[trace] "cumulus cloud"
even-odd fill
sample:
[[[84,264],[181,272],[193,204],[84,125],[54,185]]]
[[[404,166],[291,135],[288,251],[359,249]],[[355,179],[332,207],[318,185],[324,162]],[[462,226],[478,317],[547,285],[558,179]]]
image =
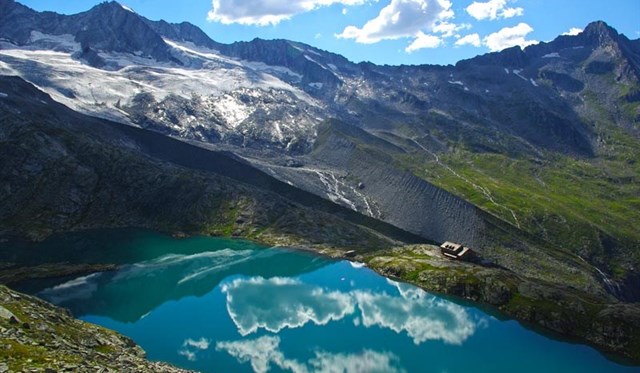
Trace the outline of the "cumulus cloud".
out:
[[[178,354],[186,357],[190,361],[197,361],[197,355],[198,351],[207,350],[209,347],[211,341],[207,339],[203,338],[196,340],[189,338],[183,342],[182,347],[178,352]]]
[[[376,326],[399,333],[405,332],[417,344],[430,340],[439,340],[452,344],[461,344],[475,332],[477,324],[463,307],[429,294],[413,286],[389,281],[398,291],[398,295],[381,294],[358,290],[350,292],[331,291],[295,280],[286,278],[265,279],[260,277],[245,279],[238,279],[222,286],[222,290],[227,296],[227,309],[240,334],[244,336],[257,332],[260,328],[276,333],[286,328],[299,328],[311,322],[317,325],[324,325],[332,321],[341,320],[350,315],[356,315],[356,306],[360,312],[359,321],[354,324],[366,327]]]
[[[482,20],[487,19],[494,20],[500,18],[509,18],[523,15],[524,11],[522,7],[507,7],[508,1],[506,0],[491,0],[487,2],[474,2],[466,8],[467,13],[477,20]]]
[[[401,301],[396,297],[385,294],[376,294],[365,292],[356,293],[357,302],[361,313],[362,323],[365,327],[376,326],[392,330],[397,333],[406,332],[408,336],[412,338],[415,344],[420,344],[428,340],[440,340],[446,343],[459,345],[474,334],[477,326],[475,321],[471,318],[464,308],[446,300],[439,299],[419,289],[409,285],[391,282],[390,283],[396,286],[401,296]]]
[[[368,44],[375,43],[385,40],[393,40],[403,38],[423,38],[412,48],[406,49],[416,50],[418,46],[423,45],[427,47],[435,42],[433,38],[425,38],[425,32],[431,32],[437,24],[453,17],[452,4],[447,0],[392,0],[389,4],[381,10],[378,16],[368,21],[360,28],[352,25],[345,28],[342,33],[335,35],[339,38],[352,39],[359,43]]]
[[[526,37],[529,33],[533,31],[532,27],[525,23],[520,23],[513,27],[506,27],[498,31],[487,36],[483,40],[484,44],[492,51],[499,51],[509,47],[518,46],[522,48],[539,42],[535,40],[527,40]]]
[[[208,14],[208,20],[225,24],[260,25],[258,26],[275,25],[282,21],[290,19],[295,15],[315,10],[319,8],[336,4],[340,4],[346,6],[352,6],[365,4],[369,0],[300,0],[296,1],[284,0],[272,0],[268,1],[260,0],[212,0],[212,9]]]
[[[421,32],[419,32],[416,38],[405,50],[407,53],[411,53],[417,50],[427,48],[436,48],[442,45],[444,41],[440,37],[432,35],[428,35]]]
[[[572,27],[570,30],[562,34],[562,35],[573,36],[580,34],[583,30],[584,29],[580,28]]]
[[[365,350],[361,353],[357,354],[341,354],[343,353],[334,354],[320,351],[316,352],[316,356],[308,362],[311,367],[310,372],[387,372],[391,373],[398,372],[404,372],[404,370],[396,366],[400,360],[394,354],[387,352],[382,353],[370,350]]]
[[[237,279],[230,283],[223,285],[221,289],[226,295],[228,312],[231,318],[238,328],[240,334],[244,336],[255,332],[260,328],[276,333],[285,328],[298,328],[310,322],[319,325],[324,325],[333,320],[339,320],[349,314],[353,313],[355,308],[353,299],[350,295],[335,291],[328,291],[322,288],[286,278],[276,278],[266,279],[258,277],[247,279]]]
[[[241,363],[250,363],[254,372],[260,373],[264,373],[269,371],[272,364],[283,370],[289,370],[295,372],[306,372],[306,367],[295,360],[286,358],[283,353],[279,350],[280,338],[276,336],[265,336],[252,340],[234,341],[225,341],[216,343],[216,350],[221,351],[225,351]]]
[[[207,339],[203,338],[198,339],[200,340],[188,339],[183,342],[183,346],[186,347],[192,347],[200,350],[204,350],[208,349],[211,341]]]
[[[231,341],[218,342],[215,347],[219,351],[225,351],[242,363],[250,363],[254,371],[260,373],[268,372],[272,366],[277,367],[284,371],[290,371],[294,373],[325,372],[404,372],[401,368],[397,367],[398,359],[395,355],[385,352],[378,352],[370,350],[365,350],[357,354],[334,354],[322,351],[316,351],[315,356],[306,362],[300,362],[294,359],[287,358],[279,348],[281,339],[277,336],[264,336],[253,340]]]
[[[475,47],[480,47],[482,43],[480,37],[478,33],[472,33],[474,34],[469,34],[462,37],[455,42],[455,46],[471,45]]]
[[[440,33],[444,37],[449,37],[457,35],[457,33],[463,30],[470,29],[472,26],[469,24],[457,24],[445,21],[436,24],[432,29],[433,32]]]

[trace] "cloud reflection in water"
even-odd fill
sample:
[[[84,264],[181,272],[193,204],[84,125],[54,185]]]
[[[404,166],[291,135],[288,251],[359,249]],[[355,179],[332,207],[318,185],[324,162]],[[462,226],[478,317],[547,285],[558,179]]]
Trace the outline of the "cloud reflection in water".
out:
[[[355,311],[354,299],[351,295],[335,291],[331,291],[293,279],[276,277],[269,279],[255,277],[248,279],[237,279],[222,286],[222,290],[226,295],[228,313],[237,327],[241,335],[245,336],[255,332],[260,328],[276,333],[285,328],[299,328],[312,321],[315,325],[325,325],[332,320],[339,320]]]
[[[330,290],[293,279],[252,277],[248,279],[238,279],[223,285],[222,290],[226,295],[228,313],[240,332],[244,337],[262,328],[275,334],[285,328],[299,328],[310,322],[319,325],[325,325],[329,322],[340,320],[359,311],[360,320],[354,318],[354,324],[369,327],[375,326],[399,333],[406,332],[416,345],[429,340],[439,340],[449,344],[460,345],[475,333],[479,322],[473,319],[464,308],[444,299],[440,299],[420,289],[410,285],[389,281],[397,290],[397,295],[358,290],[347,292]]]
[[[266,373],[274,366],[282,370],[298,373],[319,372],[335,373],[352,372],[387,372],[392,373],[405,371],[397,366],[398,359],[393,353],[365,350],[356,354],[330,353],[323,351],[316,351],[315,356],[305,363],[297,360],[287,358],[280,349],[280,338],[276,336],[264,336],[256,339],[227,342],[217,342],[216,350],[225,351],[242,363],[250,363],[254,371],[258,373]]]

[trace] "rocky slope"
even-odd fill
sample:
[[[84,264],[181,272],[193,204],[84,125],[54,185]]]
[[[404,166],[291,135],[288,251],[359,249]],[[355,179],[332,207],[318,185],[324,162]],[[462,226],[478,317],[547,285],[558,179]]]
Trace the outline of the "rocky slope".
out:
[[[74,319],[67,311],[52,305],[37,298],[15,292],[0,284],[0,372],[34,371],[55,372],[70,371],[97,372],[188,372],[163,363],[151,362],[145,359],[145,352],[130,339],[104,328]]]
[[[0,101],[0,144],[2,184],[0,188],[4,207],[0,215],[0,229],[4,235],[28,236],[36,240],[54,232],[101,227],[137,226],[176,232],[220,234],[249,237],[270,243],[372,247],[389,245],[392,241],[385,234],[398,239],[417,240],[421,239],[389,225],[361,215],[278,181],[242,162],[222,153],[211,152],[156,134],[80,115],[64,107],[19,78],[1,77],[0,89],[5,95]]]
[[[489,305],[501,313],[535,326],[584,341],[603,350],[638,361],[640,357],[640,307],[636,304],[612,303],[606,297],[581,290],[530,278],[496,266],[451,261],[443,257],[436,246],[422,245],[414,245],[397,248],[387,251],[366,254],[355,259],[365,261],[371,268],[383,275],[412,283],[430,291],[452,295]],[[577,277],[580,273],[572,272]]]
[[[288,40],[256,40],[225,45],[214,41],[192,24],[148,20],[115,2],[104,3],[84,13],[71,16],[35,12],[11,0],[2,0],[0,73],[21,76],[50,94],[54,99],[84,113],[109,118],[239,154],[266,173],[342,205],[433,240],[456,240],[482,249],[484,243],[501,241],[501,235],[488,234],[484,226],[508,224],[512,235],[541,237],[545,245],[586,260],[615,282],[620,299],[640,300],[637,269],[640,265],[639,236],[633,222],[640,218],[637,201],[640,106],[639,96],[640,45],[601,22],[593,22],[578,36],[561,36],[551,42],[484,55],[449,66],[378,66],[368,63],[355,64],[338,55]],[[363,130],[357,137],[337,130],[327,137],[324,124],[329,117]],[[349,163],[322,150],[337,144],[357,145],[357,151],[346,150]],[[473,208],[439,189],[452,193],[490,214],[476,213]],[[367,163],[371,154],[381,161],[372,166]],[[379,182],[388,179],[396,191]],[[92,82],[100,82],[101,89],[94,89]]]
[[[210,39],[193,25],[149,20],[112,1],[74,16],[35,12],[11,0],[0,0],[0,75],[20,76],[51,96],[44,96],[19,80],[3,78],[0,83],[0,169],[1,225],[4,233],[41,238],[53,232],[98,227],[135,226],[166,230],[242,236],[273,243],[366,250],[393,246],[395,241],[458,241],[471,246],[486,259],[528,279],[560,287],[569,297],[574,289],[611,304],[640,301],[640,235],[636,222],[640,220],[640,42],[621,35],[603,22],[593,22],[578,36],[561,36],[551,42],[484,55],[449,66],[378,66],[368,63],[355,64],[337,55],[289,40],[259,40],[223,45]],[[128,127],[78,114],[78,112],[133,125]]]

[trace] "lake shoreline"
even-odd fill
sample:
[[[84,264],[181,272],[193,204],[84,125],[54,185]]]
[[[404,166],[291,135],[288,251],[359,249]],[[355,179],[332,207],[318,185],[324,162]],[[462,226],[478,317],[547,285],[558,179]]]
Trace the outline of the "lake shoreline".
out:
[[[355,256],[344,255],[350,250],[323,245],[297,245],[288,237],[272,237],[268,241],[242,237],[230,237],[234,239],[247,240],[258,244],[306,252],[328,258],[362,262],[383,276],[412,284],[432,293],[459,298],[477,305],[488,307],[497,314],[535,328],[553,333],[575,342],[587,344],[596,348],[609,358],[622,359],[622,364],[635,366],[640,365],[640,308],[637,304],[607,303],[588,294],[572,289],[562,289],[549,284],[544,284],[519,276],[508,270],[449,260],[442,258],[437,247],[432,245],[405,245],[390,249],[384,249],[371,252],[358,250]],[[115,264],[53,264],[29,269],[9,268],[21,277],[8,278],[12,273],[0,263],[0,282],[13,283],[32,278],[51,278],[73,275],[83,275],[116,269]],[[193,236],[179,232],[170,235],[178,239]]]

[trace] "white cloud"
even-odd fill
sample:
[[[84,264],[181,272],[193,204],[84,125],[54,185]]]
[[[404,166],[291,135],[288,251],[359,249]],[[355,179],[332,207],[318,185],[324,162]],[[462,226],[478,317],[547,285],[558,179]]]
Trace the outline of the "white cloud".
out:
[[[200,350],[204,350],[208,349],[210,344],[210,340],[203,338],[198,339],[200,340],[189,339],[185,340],[183,344],[184,347],[192,347]]]
[[[178,353],[179,355],[184,356],[190,361],[195,361],[197,360],[196,355],[195,353],[185,349],[181,349],[183,350],[179,350]]]
[[[435,25],[432,30],[433,32],[440,33],[442,37],[447,37],[458,36],[458,33],[463,30],[471,29],[473,27],[469,24],[459,24],[451,23],[446,21],[442,21]]]
[[[416,38],[405,50],[407,53],[411,53],[417,50],[427,48],[437,48],[443,44],[443,40],[439,37],[433,35],[429,35],[419,32]]]
[[[264,336],[253,340],[249,340],[218,342],[215,347],[219,351],[225,351],[242,363],[250,363],[254,371],[258,373],[267,373],[273,365],[283,371],[290,371],[294,373],[326,372],[330,373],[336,372],[404,372],[401,368],[397,367],[398,358],[390,353],[383,353],[370,350],[365,350],[358,354],[334,354],[322,351],[316,351],[315,356],[305,363],[292,359],[287,358],[279,348],[280,340],[279,336]]]
[[[238,328],[240,334],[244,336],[255,332],[260,328],[276,333],[285,328],[298,328],[310,322],[323,326],[332,320],[339,320],[349,314],[353,313],[355,308],[353,297],[348,294],[335,291],[327,291],[322,288],[285,278],[276,278],[266,279],[257,277],[248,279],[237,279],[230,283],[223,285],[221,289],[226,295],[228,313]]]
[[[288,278],[277,278],[265,279],[260,277],[245,279],[237,279],[221,286],[222,293],[226,293],[228,313],[238,328],[239,333],[244,336],[257,332],[260,327],[276,334],[284,328],[299,328],[311,322],[317,325],[325,325],[332,321],[337,321],[354,314],[357,306],[360,311],[360,324],[365,327],[378,326],[398,333],[406,332],[417,345],[428,340],[440,340],[452,344],[461,344],[475,332],[477,325],[464,308],[453,303],[433,296],[414,286],[389,281],[398,291],[399,295],[377,294],[366,291],[341,292],[328,290]]]
[[[517,16],[522,16],[524,12],[523,8],[519,7],[507,7],[508,0],[491,0],[487,2],[475,2],[475,1],[466,8],[467,13],[477,20],[482,20],[487,19],[494,20],[500,18],[509,18]]]
[[[333,372],[337,373],[348,372],[404,372],[404,370],[395,366],[399,359],[394,355],[390,353],[382,353],[370,350],[365,350],[359,354],[333,354],[325,352],[316,352],[316,356],[308,362],[312,368],[309,372]]]
[[[359,43],[368,44],[375,43],[385,40],[393,40],[403,38],[417,38],[422,34],[432,31],[438,22],[444,21],[453,17],[452,4],[447,0],[392,0],[389,4],[381,10],[378,16],[368,21],[360,28],[352,25],[345,28],[342,33],[335,35],[340,38],[353,39]]]
[[[455,42],[455,46],[471,45],[475,47],[480,47],[482,43],[480,37],[478,33],[472,33],[474,34],[469,34],[462,37]]]
[[[376,294],[365,292],[356,292],[355,296],[361,313],[362,323],[365,327],[376,326],[392,330],[397,333],[406,332],[408,336],[412,338],[415,344],[420,344],[428,340],[440,340],[446,343],[459,345],[474,334],[477,326],[475,321],[471,318],[464,308],[446,300],[439,299],[413,286],[390,281],[391,284],[396,286],[401,296],[400,298],[384,294]]]
[[[186,357],[190,361],[197,361],[197,352],[200,350],[204,350],[208,349],[211,341],[207,339],[203,338],[196,340],[189,338],[183,342],[182,347],[178,352],[178,354]]]
[[[288,370],[298,373],[307,372],[307,368],[295,360],[286,358],[283,353],[279,350],[280,338],[276,336],[264,336],[253,340],[216,342],[216,350],[221,351],[225,351],[235,358],[241,363],[250,363],[254,372],[260,373],[264,373],[269,371],[272,364],[284,370]]]
[[[574,36],[580,34],[583,30],[584,29],[573,27],[569,30],[569,31],[562,34],[563,35]]]
[[[487,36],[483,40],[484,44],[492,51],[498,51],[515,46],[519,46],[523,48],[529,45],[536,44],[539,42],[535,40],[526,40],[526,36],[533,31],[532,27],[525,23],[520,23],[516,26],[512,27],[506,27],[498,31]]]
[[[227,24],[259,25],[260,26],[275,25],[296,15],[315,10],[319,8],[337,4],[341,4],[345,6],[352,6],[361,5],[366,3],[370,0],[300,0],[296,1],[284,0],[272,0],[268,1],[260,0],[212,0],[212,10],[209,11],[207,19],[211,21]]]

